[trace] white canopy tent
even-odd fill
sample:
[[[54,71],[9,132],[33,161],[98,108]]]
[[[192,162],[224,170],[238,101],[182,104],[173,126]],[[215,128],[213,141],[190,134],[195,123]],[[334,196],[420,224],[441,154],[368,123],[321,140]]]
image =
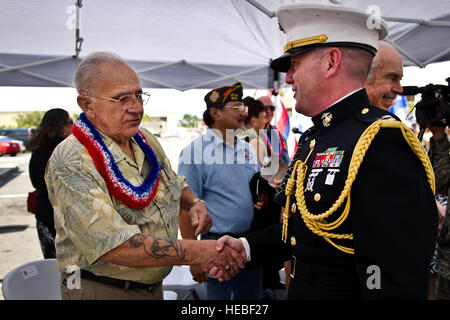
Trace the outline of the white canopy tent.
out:
[[[302,1],[274,0],[132,0],[128,1],[110,0],[41,0],[37,1],[17,0],[0,0],[0,86],[39,86],[43,87],[72,86],[73,74],[79,59],[94,51],[110,51],[119,54],[135,68],[144,88],[174,88],[182,91],[195,88],[210,88],[241,81],[245,88],[270,88],[274,85],[269,66],[270,60],[280,55],[284,44],[284,34],[279,31],[275,13],[280,4]],[[396,47],[402,55],[405,65],[416,65],[422,67],[430,63],[450,60],[450,1],[436,0],[403,0],[399,1],[377,0],[330,0],[318,2],[341,4],[362,8],[374,14],[380,14],[389,24],[390,34],[387,40]]]

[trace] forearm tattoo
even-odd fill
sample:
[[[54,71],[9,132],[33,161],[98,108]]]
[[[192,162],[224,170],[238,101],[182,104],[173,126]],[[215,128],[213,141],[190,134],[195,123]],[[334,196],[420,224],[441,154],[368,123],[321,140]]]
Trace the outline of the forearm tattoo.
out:
[[[148,249],[145,244],[145,240],[149,237],[143,234],[142,234],[138,234],[130,238],[130,244],[135,248],[143,247],[145,253],[154,258],[163,258],[168,257],[177,258],[181,260],[184,260],[186,256],[186,249],[183,248],[180,242],[175,239],[166,239],[154,238],[152,246]]]

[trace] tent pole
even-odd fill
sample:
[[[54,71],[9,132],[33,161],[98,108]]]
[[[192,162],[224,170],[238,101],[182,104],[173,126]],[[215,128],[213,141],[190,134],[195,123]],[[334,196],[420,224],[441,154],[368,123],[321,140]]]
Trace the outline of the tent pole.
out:
[[[184,62],[184,60],[178,60],[180,61],[165,63],[150,67],[142,69],[136,71],[137,74],[143,73],[160,69],[179,64],[183,64]]]
[[[0,64],[0,67],[5,67],[8,72],[10,68],[11,69],[15,71],[38,79],[47,81],[53,84],[56,84],[65,87],[72,87],[72,85],[58,80],[43,76],[38,74],[23,70],[12,68],[9,66],[2,64]]]
[[[80,36],[80,10],[82,6],[82,0],[77,0],[75,4],[76,11],[75,34],[75,54],[76,64],[78,67],[79,61],[79,55],[81,51],[81,46],[84,39]]]
[[[433,27],[450,27],[450,22],[448,21],[432,21],[424,19],[405,18],[397,17],[393,17],[383,16],[382,18],[386,21],[394,22],[411,23],[415,23],[421,25]]]
[[[255,7],[266,15],[270,18],[274,18],[276,16],[276,12],[271,11],[260,4],[256,1],[254,0],[245,0],[249,3]]]
[[[21,69],[38,66],[45,64],[51,63],[58,62],[71,59],[71,57],[61,57],[57,58],[39,61],[21,65],[17,66],[12,66],[0,65],[5,67],[4,69],[0,69],[0,73],[3,72],[14,71],[18,71]]]
[[[425,66],[436,61],[437,60],[441,57],[446,56],[449,52],[450,54],[450,48],[447,48],[446,50],[432,57],[426,61],[424,63]]]
[[[407,52],[394,42],[387,39],[384,39],[384,41],[385,41],[391,45],[401,54],[416,65],[417,66],[421,68],[425,67],[425,65],[416,59],[416,58],[409,54]]]

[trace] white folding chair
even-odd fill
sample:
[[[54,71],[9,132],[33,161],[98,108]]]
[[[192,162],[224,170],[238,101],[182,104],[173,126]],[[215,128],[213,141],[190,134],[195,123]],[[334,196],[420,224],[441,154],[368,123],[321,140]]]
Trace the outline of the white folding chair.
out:
[[[163,299],[166,300],[177,300],[177,298],[178,296],[176,292],[171,290],[163,290]]]
[[[181,300],[185,300],[191,295],[196,300],[200,300],[199,296],[194,287],[200,284],[193,280],[188,266],[173,266],[171,273],[163,280],[163,286],[164,290],[188,290],[188,293]]]
[[[2,283],[2,292],[5,300],[61,300],[60,283],[60,273],[57,268],[56,259],[46,259],[44,260],[38,260],[24,264],[15,268],[8,273]]]

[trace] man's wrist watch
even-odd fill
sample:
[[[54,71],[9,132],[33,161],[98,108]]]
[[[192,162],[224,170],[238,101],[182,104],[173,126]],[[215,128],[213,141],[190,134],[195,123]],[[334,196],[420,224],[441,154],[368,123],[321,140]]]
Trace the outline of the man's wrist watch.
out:
[[[192,207],[195,203],[200,202],[204,204],[206,206],[205,202],[199,198],[195,198],[191,203],[190,208],[192,208]]]

